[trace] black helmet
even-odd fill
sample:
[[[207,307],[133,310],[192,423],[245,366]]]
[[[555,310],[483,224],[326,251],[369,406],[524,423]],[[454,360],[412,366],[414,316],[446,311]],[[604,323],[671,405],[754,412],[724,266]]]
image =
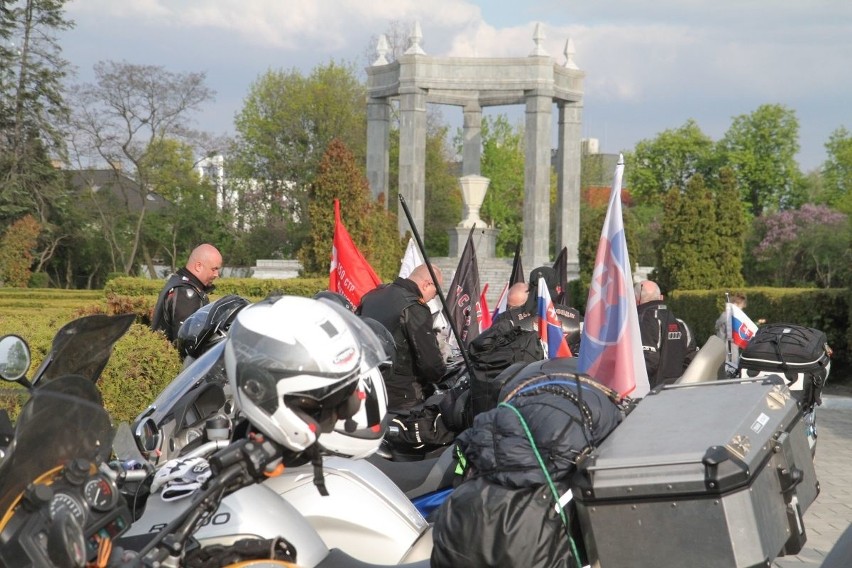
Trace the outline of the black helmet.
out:
[[[246,299],[237,295],[232,294],[223,297],[201,308],[188,317],[181,326],[178,332],[176,343],[177,348],[182,358],[190,357],[197,358],[208,349],[225,338],[229,327],[239,311],[251,303]]]
[[[316,293],[313,297],[313,299],[332,302],[345,308],[349,311],[353,313],[355,312],[356,308],[344,295],[339,293],[328,290],[323,290]]]

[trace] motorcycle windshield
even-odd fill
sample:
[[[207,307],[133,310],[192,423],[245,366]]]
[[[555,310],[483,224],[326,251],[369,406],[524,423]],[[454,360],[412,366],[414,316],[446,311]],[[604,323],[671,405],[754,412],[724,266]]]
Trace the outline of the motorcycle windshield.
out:
[[[227,378],[224,367],[224,342],[216,344],[178,374],[166,387],[149,407],[134,422],[134,426],[139,423],[142,419],[150,417],[159,426],[172,411],[174,407],[186,394],[205,382],[219,383],[224,387],[227,383]]]
[[[33,384],[51,381],[58,377],[69,375],[78,375],[93,381],[98,379],[110,356],[115,342],[126,333],[135,318],[135,314],[124,314],[111,316],[98,314],[79,318],[68,323],[59,330],[53,340],[51,350],[35,373],[32,380]]]
[[[47,472],[63,465],[76,457],[98,462],[108,459],[111,447],[112,431],[109,417],[102,405],[100,393],[91,381],[81,376],[70,375],[57,378],[33,390],[17,420],[14,437],[7,456],[0,465],[0,516],[4,515],[26,486]]]

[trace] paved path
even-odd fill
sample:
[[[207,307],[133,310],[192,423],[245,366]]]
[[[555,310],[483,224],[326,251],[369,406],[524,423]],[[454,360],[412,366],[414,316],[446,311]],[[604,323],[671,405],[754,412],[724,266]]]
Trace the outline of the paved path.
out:
[[[852,523],[852,398],[839,396],[823,395],[823,404],[817,411],[818,440],[815,462],[817,476],[821,486],[821,492],[804,516],[807,539],[804,549],[796,556],[779,557],[772,567],[787,568],[818,567],[840,536]],[[852,557],[847,565],[852,567]]]

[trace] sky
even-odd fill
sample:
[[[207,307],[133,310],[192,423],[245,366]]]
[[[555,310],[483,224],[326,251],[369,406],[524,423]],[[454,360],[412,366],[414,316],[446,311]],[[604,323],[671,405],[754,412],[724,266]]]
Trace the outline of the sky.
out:
[[[841,125],[852,132],[852,2],[836,0],[452,0],[72,0],[66,5],[67,15],[77,26],[59,37],[64,55],[77,69],[77,82],[92,82],[94,63],[106,60],[161,66],[172,72],[205,72],[208,86],[216,91],[216,98],[195,115],[196,128],[216,134],[233,134],[233,116],[239,112],[251,85],[268,70],[298,70],[307,76],[314,67],[336,61],[367,67],[375,38],[397,24],[407,27],[418,21],[423,35],[422,47],[429,56],[523,57],[532,53],[535,24],[541,24],[546,51],[561,65],[567,39],[575,46],[574,62],[585,74],[582,137],[599,139],[601,152],[631,151],[639,141],[652,139],[665,130],[679,128],[692,118],[712,140],[721,139],[735,117],[752,113],[762,104],[780,104],[794,111],[800,123],[798,162],[805,173],[819,167],[826,158],[824,144]],[[455,128],[461,125],[461,109],[441,106],[443,119]],[[522,121],[523,107],[497,107],[486,114],[504,113],[515,123]]]

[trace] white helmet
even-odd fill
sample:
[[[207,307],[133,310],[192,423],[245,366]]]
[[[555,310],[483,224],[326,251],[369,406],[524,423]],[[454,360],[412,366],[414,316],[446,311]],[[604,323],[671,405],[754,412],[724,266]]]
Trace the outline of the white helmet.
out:
[[[291,296],[269,298],[242,310],[231,326],[224,354],[226,372],[239,407],[251,423],[268,437],[294,451],[301,451],[311,446],[322,432],[331,432],[338,420],[352,417],[360,408],[357,390],[364,357],[361,340],[342,314],[346,310],[313,299]]]
[[[362,349],[362,361],[356,394],[360,403],[354,415],[348,418],[342,418],[335,424],[332,432],[322,434],[319,439],[320,446],[329,453],[356,459],[365,458],[377,451],[387,429],[388,420],[387,411],[387,396],[381,368],[388,365],[393,354],[393,338],[388,345],[389,332],[378,321],[355,316],[340,303],[322,298],[317,298],[340,313],[341,317],[350,325]]]

